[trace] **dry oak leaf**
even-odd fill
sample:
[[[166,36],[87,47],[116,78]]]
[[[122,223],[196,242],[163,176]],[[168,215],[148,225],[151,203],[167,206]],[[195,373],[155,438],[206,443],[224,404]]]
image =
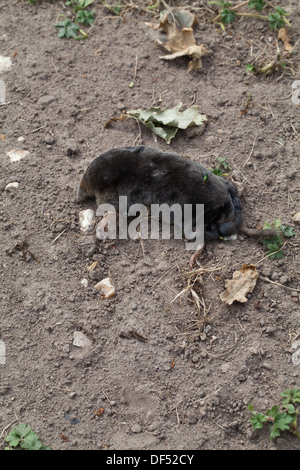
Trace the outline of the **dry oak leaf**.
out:
[[[284,50],[287,51],[291,51],[293,47],[290,43],[288,35],[287,30],[286,28],[280,28],[278,32],[278,38],[283,42],[284,46]]]
[[[250,293],[254,290],[257,280],[259,274],[254,265],[249,265],[243,264],[241,270],[234,272],[232,280],[226,280],[225,283],[226,290],[220,295],[220,299],[226,303],[226,304],[231,305],[235,301],[242,303],[247,302],[246,294]]]
[[[167,36],[167,40],[160,36],[156,36],[157,43],[172,54],[159,57],[164,60],[172,60],[186,55],[191,58],[188,65],[188,71],[199,70],[202,66],[202,62],[201,58],[210,54],[203,44],[197,46],[193,31],[193,26],[199,23],[195,15],[183,10],[174,9],[164,14],[159,24],[154,26],[152,23],[145,23],[155,29],[161,28]]]

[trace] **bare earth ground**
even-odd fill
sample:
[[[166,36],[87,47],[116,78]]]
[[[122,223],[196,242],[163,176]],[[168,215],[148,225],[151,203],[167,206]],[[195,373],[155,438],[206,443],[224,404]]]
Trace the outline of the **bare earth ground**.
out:
[[[252,432],[247,405],[250,401],[256,410],[264,411],[280,401],[280,393],[288,388],[299,387],[299,366],[292,363],[292,343],[299,334],[299,225],[293,224],[292,217],[299,210],[299,162],[300,108],[291,102],[292,83],[300,77],[299,64],[269,76],[256,77],[246,73],[245,66],[260,54],[276,53],[277,34],[256,19],[240,20],[225,33],[210,23],[213,17],[204,6],[207,2],[194,2],[201,23],[195,33],[198,44],[203,43],[212,51],[200,71],[188,73],[186,57],[167,63],[160,60],[161,51],[154,44],[144,23],[156,19],[141,9],[128,10],[122,18],[115,17],[95,2],[96,21],[86,41],[58,39],[54,26],[60,13],[67,13],[63,2],[44,2],[33,5],[16,0],[0,4],[0,55],[12,57],[13,67],[1,76],[6,85],[6,105],[0,107],[1,131],[1,194],[0,210],[1,232],[1,313],[0,336],[6,347],[6,364],[0,364],[0,447],[5,446],[3,438],[18,420],[27,424],[53,449],[185,449],[300,449],[299,440],[287,433],[270,443],[267,430]],[[268,260],[262,243],[240,236],[237,241],[208,243],[201,265],[219,270],[205,272],[195,289],[205,306],[199,312],[190,292],[172,301],[188,284],[187,272],[190,254],[181,240],[92,242],[79,232],[79,211],[93,205],[76,203],[75,198],[80,178],[92,158],[113,147],[135,145],[141,141],[145,145],[178,152],[211,167],[218,156],[225,156],[244,188],[243,202],[248,226],[257,227],[278,218],[285,224],[293,225],[297,236],[286,243],[282,260]],[[139,129],[134,120],[119,121],[104,129],[105,122],[125,109],[148,108],[154,104],[169,108],[175,106],[180,100],[185,108],[197,103],[209,120],[203,134],[181,131],[169,145],[145,128]],[[247,303],[227,306],[219,299],[226,282],[243,263],[256,265],[261,275],[275,283],[259,280]],[[280,4],[291,13],[290,41],[294,44],[299,38],[299,0],[283,0]],[[106,300],[93,290],[93,285],[109,274],[116,288],[116,297]],[[12,164],[6,153],[12,149],[29,150],[29,157]],[[76,330],[82,332],[89,341],[84,347],[74,346],[73,341]],[[18,191],[4,191],[6,184],[17,181],[20,185]],[[252,97],[251,106],[245,109],[249,93]],[[80,283],[83,278],[89,279],[87,288]],[[96,270],[87,271],[96,260]]]

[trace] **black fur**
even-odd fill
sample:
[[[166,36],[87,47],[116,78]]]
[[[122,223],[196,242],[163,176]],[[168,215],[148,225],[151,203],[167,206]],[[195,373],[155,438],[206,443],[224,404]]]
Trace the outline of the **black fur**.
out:
[[[204,204],[205,234],[207,238],[215,239],[237,233],[243,222],[241,205],[236,186],[211,172],[198,163],[182,157],[175,153],[163,152],[153,148],[138,146],[112,149],[99,156],[92,161],[82,178],[78,194],[79,200],[91,197],[96,199],[97,204],[106,203],[117,205],[119,196],[127,196],[128,206],[138,202],[146,205],[166,203],[170,205],[177,203],[181,205],[188,204]],[[208,177],[206,182],[205,178],[206,173]]]

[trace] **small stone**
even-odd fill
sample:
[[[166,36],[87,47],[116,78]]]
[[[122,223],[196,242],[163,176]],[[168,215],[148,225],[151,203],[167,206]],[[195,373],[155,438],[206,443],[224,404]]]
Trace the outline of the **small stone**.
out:
[[[79,221],[80,229],[84,232],[88,232],[93,230],[95,225],[95,212],[91,209],[87,209],[79,212]]]
[[[85,257],[90,257],[94,255],[96,251],[96,239],[94,235],[89,235],[82,237],[78,242],[78,248],[82,253]]]
[[[103,294],[105,298],[110,298],[114,296],[116,292],[115,289],[115,288],[112,283],[112,281],[109,277],[107,278],[106,278],[101,281],[94,286],[94,289],[101,292],[101,294]]]
[[[300,340],[297,340],[292,343],[292,349],[296,349],[296,350],[292,355],[292,363],[295,365],[299,365],[300,363]]]
[[[56,141],[56,140],[53,136],[49,135],[44,138],[44,143],[50,146],[54,144]]]
[[[45,95],[38,100],[37,105],[43,109],[53,102],[59,99],[51,95]]]
[[[84,348],[90,347],[92,343],[91,342],[87,337],[85,334],[80,331],[75,331],[73,334],[73,345],[77,347]]]
[[[6,91],[5,82],[2,80],[0,80],[0,104],[4,104],[6,101]]]
[[[81,280],[81,284],[86,288],[88,287],[88,279],[85,278]]]
[[[294,222],[300,224],[300,212],[299,212],[295,214],[292,219]]]
[[[19,183],[17,182],[11,182],[13,183],[8,183],[5,188],[5,191],[17,190],[19,187]]]
[[[131,428],[131,432],[136,433],[134,434],[140,433],[142,432],[142,428],[141,425],[137,424],[134,424]]]
[[[220,367],[221,371],[224,373],[228,373],[231,367],[231,364],[229,363],[223,363]]]
[[[95,281],[100,281],[103,277],[103,270],[97,267],[94,269],[90,270],[88,274],[89,278]]]
[[[0,365],[5,365],[6,363],[6,348],[5,344],[3,340],[0,340]]]
[[[25,150],[23,150],[11,149],[7,154],[9,157],[12,163],[19,161],[29,156],[29,151]]]
[[[10,57],[8,57],[0,56],[0,73],[2,73],[9,70],[10,69],[12,65],[12,61],[11,61]]]

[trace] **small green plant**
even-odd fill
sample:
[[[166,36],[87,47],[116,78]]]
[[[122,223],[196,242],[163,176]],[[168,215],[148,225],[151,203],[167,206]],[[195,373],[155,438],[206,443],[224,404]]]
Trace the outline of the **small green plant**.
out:
[[[94,12],[92,11],[87,11],[81,10],[77,12],[76,17],[76,21],[86,26],[91,26],[93,23],[95,19]]]
[[[75,16],[74,21],[67,19],[54,25],[58,30],[58,38],[72,38],[78,40],[86,39],[89,35],[81,29],[78,25],[78,23],[82,24],[85,26],[91,26],[95,20],[95,16],[93,11],[89,10],[84,10],[94,2],[94,0],[69,0],[66,2],[66,6],[72,6],[74,15]]]
[[[11,450],[17,448],[27,450],[52,450],[51,447],[43,445],[37,434],[27,425],[23,423],[19,423],[19,425],[15,426],[10,433],[6,436],[6,440],[9,444],[9,447],[6,447],[5,450]]]
[[[282,399],[281,405],[281,409],[276,405],[269,409],[264,413],[255,411],[251,403],[247,406],[252,414],[250,421],[254,430],[263,428],[264,424],[268,422],[269,426],[270,440],[274,439],[280,436],[280,432],[285,431],[289,431],[295,435],[300,440],[300,434],[297,430],[297,404],[300,403],[300,389],[295,388],[293,389],[288,389],[280,395]]]
[[[80,27],[76,24],[68,19],[65,20],[56,24],[55,25],[55,26],[58,30],[58,37],[61,38],[65,37],[66,38],[73,38],[78,40],[83,39],[87,37],[86,33],[80,29]],[[78,34],[81,33],[82,35]]]
[[[266,255],[272,260],[275,259],[279,259],[283,257],[283,253],[282,248],[284,244],[284,237],[289,238],[295,236],[295,233],[293,227],[287,226],[282,225],[280,219],[275,219],[272,224],[266,222],[263,228],[266,229],[275,229],[277,233],[271,237],[265,238],[262,241],[263,243],[269,250]]]
[[[287,25],[290,26],[290,24],[286,18],[288,14],[285,9],[279,6],[272,12],[267,16],[263,15],[253,12],[243,12],[238,11],[241,7],[248,6],[249,9],[260,13],[264,8],[266,3],[262,0],[250,0],[246,1],[234,6],[229,2],[225,0],[218,0],[207,2],[210,4],[217,4],[220,8],[220,12],[214,20],[214,22],[221,25],[222,29],[225,29],[224,26],[232,23],[240,16],[257,18],[258,19],[268,21],[270,29],[277,30]],[[220,19],[221,19],[221,22],[217,23]]]
[[[283,70],[286,66],[287,68],[287,62],[283,61],[282,58],[282,53],[281,55],[280,53],[276,55],[275,59],[265,65],[247,64],[246,66],[246,70],[248,73],[252,73],[256,75],[260,74],[267,75],[271,74],[273,71],[278,70]]]
[[[270,13],[268,16],[269,24],[270,28],[274,30],[277,30],[285,26],[286,26],[286,21],[285,17],[289,15],[288,14],[285,9],[279,6],[280,7],[277,7],[274,13]]]
[[[253,64],[247,64],[246,66],[246,70],[248,73],[253,72],[253,74],[256,70],[255,65]]]
[[[265,2],[262,0],[249,0],[248,7],[251,9],[255,9],[257,11],[262,11],[265,5]]]
[[[122,9],[124,6],[123,4],[119,2],[113,5],[109,5],[105,3],[105,1],[104,0],[103,4],[109,11],[118,16],[121,14]]]
[[[83,10],[89,6],[95,1],[93,0],[68,0],[66,3],[67,6],[71,5],[72,6],[74,11],[77,12],[75,11]]]
[[[215,175],[220,176],[225,176],[229,173],[226,172],[230,171],[230,167],[225,157],[217,157],[216,160],[217,162],[214,168],[210,168],[210,172],[211,170]]]

